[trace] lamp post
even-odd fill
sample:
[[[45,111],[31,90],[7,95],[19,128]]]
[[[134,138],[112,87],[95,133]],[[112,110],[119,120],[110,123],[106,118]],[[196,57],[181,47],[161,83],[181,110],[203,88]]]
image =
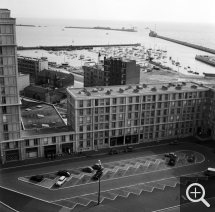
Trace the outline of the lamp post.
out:
[[[99,185],[98,198],[98,206],[100,203],[100,177],[102,176],[99,176]],[[99,163],[100,169],[97,171],[102,172],[102,166],[101,168],[102,165],[100,160],[98,160],[98,165]]]

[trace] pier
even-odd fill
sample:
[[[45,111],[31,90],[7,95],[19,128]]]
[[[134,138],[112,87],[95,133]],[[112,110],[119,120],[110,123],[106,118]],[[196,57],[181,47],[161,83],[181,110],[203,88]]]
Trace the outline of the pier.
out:
[[[210,48],[205,47],[200,45],[193,44],[186,42],[170,38],[158,35],[158,34],[153,31],[151,31],[149,35],[149,36],[154,37],[155,37],[169,41],[179,44],[193,48],[203,51],[210,53],[215,54],[215,50]]]
[[[78,45],[62,46],[44,46],[28,47],[19,46],[18,45],[17,50],[43,50],[52,51],[69,50],[67,51],[74,50],[91,49],[98,47],[114,47],[125,46],[123,47],[130,46],[141,46],[141,44],[140,43],[137,43],[133,44],[116,44],[100,45]]]
[[[196,55],[195,59],[210,65],[215,66],[215,56],[200,55]]]

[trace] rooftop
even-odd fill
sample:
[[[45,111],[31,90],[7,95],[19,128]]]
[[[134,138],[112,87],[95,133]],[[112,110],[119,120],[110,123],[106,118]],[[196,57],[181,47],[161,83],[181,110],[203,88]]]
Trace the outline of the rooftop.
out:
[[[18,59],[23,60],[36,61],[41,61],[39,62],[46,61],[47,63],[47,60],[42,60],[41,58],[37,58],[22,56],[18,56]]]
[[[154,95],[160,93],[169,93],[178,92],[178,93],[186,91],[187,92],[192,91],[202,90],[200,91],[209,90],[201,84],[198,84],[191,82],[186,83],[182,82],[181,83],[177,82],[173,82],[171,83],[150,84],[128,85],[107,86],[101,87],[97,87],[77,88],[73,88],[71,87],[67,88],[67,92],[75,98],[77,99],[81,99],[85,98],[89,99],[96,98],[102,98],[100,97],[108,98],[116,96],[123,96],[121,97],[133,95],[139,96],[142,95]]]
[[[67,132],[73,134],[74,134],[74,131],[71,126],[58,126],[60,127],[45,128],[39,129],[35,129],[25,130],[21,131],[22,137],[23,138],[29,137],[32,136],[37,136],[49,134],[59,133],[63,133]]]
[[[26,106],[21,105],[21,116],[23,124],[25,130],[30,130],[34,129],[47,128],[63,126],[65,126],[65,124],[61,117],[53,105],[43,103],[33,102],[29,102],[29,106],[28,107],[25,103]]]

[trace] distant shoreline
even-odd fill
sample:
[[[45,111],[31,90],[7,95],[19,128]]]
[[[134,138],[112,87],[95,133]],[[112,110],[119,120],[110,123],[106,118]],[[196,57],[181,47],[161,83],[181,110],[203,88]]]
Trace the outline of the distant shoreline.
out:
[[[15,26],[20,26],[31,27],[35,27],[35,25],[24,25],[20,24]]]

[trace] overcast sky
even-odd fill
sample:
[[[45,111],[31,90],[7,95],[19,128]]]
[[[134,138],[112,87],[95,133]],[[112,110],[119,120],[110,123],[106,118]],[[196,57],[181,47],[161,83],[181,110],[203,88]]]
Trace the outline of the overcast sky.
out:
[[[34,18],[44,18],[77,19],[122,20],[158,21],[187,22],[215,23],[215,0],[0,0],[0,7],[10,9],[11,11],[12,17],[17,18],[25,17]]]

